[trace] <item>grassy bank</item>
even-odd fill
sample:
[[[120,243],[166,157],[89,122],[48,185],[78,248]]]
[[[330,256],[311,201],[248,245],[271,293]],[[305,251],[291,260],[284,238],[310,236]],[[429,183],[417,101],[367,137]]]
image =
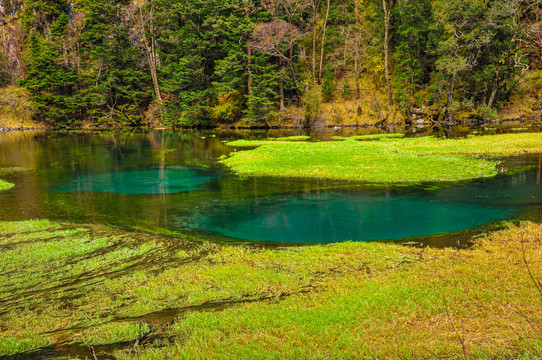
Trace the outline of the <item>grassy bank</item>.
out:
[[[530,133],[528,134],[512,134],[472,137],[457,139],[438,139],[429,137],[400,139],[393,136],[389,137],[363,138],[355,137],[328,142],[294,142],[277,140],[267,141],[240,140],[228,143],[232,146],[242,148],[256,147],[255,149],[236,152],[222,162],[241,175],[316,178],[321,178],[379,183],[401,183],[431,181],[452,181],[494,176],[498,173],[497,160],[490,158],[531,153],[542,153],[542,133]]]
[[[81,345],[69,347],[71,356],[90,357],[87,342],[96,349],[98,359],[106,356],[106,351],[119,358],[158,359],[168,358],[205,359],[222,358],[251,359],[438,358],[495,358],[512,357],[529,358],[542,356],[542,321],[541,300],[526,265],[535,279],[542,279],[542,226],[530,223],[510,225],[506,229],[479,239],[472,250],[426,250],[390,244],[370,243],[351,243],[271,249],[223,245],[135,233],[126,233],[97,226],[76,226],[39,220],[0,223],[0,356],[35,350],[55,344],[56,352],[69,342]],[[142,338],[135,352],[129,353],[138,336],[140,323]]]

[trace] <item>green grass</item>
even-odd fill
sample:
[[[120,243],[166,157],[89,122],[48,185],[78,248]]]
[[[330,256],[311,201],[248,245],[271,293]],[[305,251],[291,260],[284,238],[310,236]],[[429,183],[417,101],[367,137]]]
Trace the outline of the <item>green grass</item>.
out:
[[[542,325],[541,300],[525,267],[521,241],[534,278],[542,279],[542,226],[526,222],[478,239],[473,250],[420,249],[391,244],[349,242],[338,244],[269,249],[244,246],[221,245],[139,233],[128,233],[97,226],[76,226],[43,220],[0,223],[0,357],[59,343],[106,344],[122,341],[135,342],[141,320],[144,333],[154,335],[154,340],[142,344],[136,353],[128,354],[130,345],[118,350],[116,356],[122,359],[258,359],[437,358],[458,359],[464,357],[460,339],[464,339],[469,358],[534,358],[542,356],[542,334],[536,333],[529,324]],[[163,309],[179,309],[177,314],[169,317],[156,314]]]
[[[360,135],[348,137],[336,136],[331,137],[335,140],[372,140],[404,138],[404,134],[400,133],[393,133],[389,134],[376,134]]]
[[[271,138],[268,140],[286,141],[305,141],[310,139],[312,137],[308,136],[291,136],[287,137],[280,137],[275,139]]]
[[[255,149],[233,152],[231,156],[220,161],[242,176],[267,176],[313,178],[319,178],[389,184],[438,181],[454,181],[493,176],[497,174],[495,157],[518,155],[528,153],[542,153],[542,132],[529,134],[513,134],[472,137],[460,139],[438,139],[429,137],[400,139],[395,136],[382,137],[379,141],[357,141],[361,140],[375,140],[378,136],[348,138],[344,141],[318,142],[289,142],[277,140],[267,141],[239,140],[228,144],[240,148],[255,147]]]
[[[0,191],[11,189],[13,186],[14,188],[14,184],[0,180]]]

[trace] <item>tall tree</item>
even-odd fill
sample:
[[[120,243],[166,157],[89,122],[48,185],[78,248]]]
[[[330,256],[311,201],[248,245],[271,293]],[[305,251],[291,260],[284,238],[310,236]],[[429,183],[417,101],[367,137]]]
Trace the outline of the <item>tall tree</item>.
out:
[[[287,63],[291,78],[297,98],[298,104],[301,104],[301,93],[296,76],[296,72],[294,68],[294,51],[296,44],[306,35],[294,25],[285,21],[276,19],[270,22],[258,25],[253,32],[253,46],[258,50],[268,55],[277,57]]]
[[[437,70],[448,79],[447,92],[447,109],[453,104],[458,79],[464,83],[462,89],[463,97],[476,104],[492,107],[497,99],[498,92],[509,86],[519,68],[522,58],[519,52],[519,29],[517,25],[520,14],[519,10],[520,0],[477,0],[466,2],[458,0],[440,0],[439,5],[444,27],[449,30],[439,44],[439,57],[436,62]]]
[[[393,0],[382,0],[383,9],[384,15],[384,56],[385,78],[388,96],[389,104],[391,107],[393,104],[393,97],[391,88],[389,59],[390,57],[389,53],[390,51],[390,35],[391,17],[391,13],[393,6]]]
[[[331,0],[327,0],[327,2],[326,13],[322,32],[321,41],[321,49],[319,67],[318,79],[318,83],[321,84],[322,76],[323,72],[324,54],[326,36],[326,32],[329,18],[329,14],[331,6]]]

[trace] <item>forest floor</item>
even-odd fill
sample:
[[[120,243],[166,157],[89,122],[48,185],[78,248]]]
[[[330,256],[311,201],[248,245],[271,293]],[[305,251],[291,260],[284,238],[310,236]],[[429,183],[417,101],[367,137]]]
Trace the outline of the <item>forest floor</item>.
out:
[[[121,231],[94,225],[87,226],[55,223],[47,220],[0,223],[0,359],[35,358],[206,359],[313,359],[408,358],[412,359],[509,358],[531,359],[542,356],[542,226],[532,223],[505,223],[502,230],[481,236],[470,249],[424,249],[386,243],[358,243],[272,248],[222,244]]]
[[[421,111],[416,118],[407,118],[397,105],[390,108],[387,94],[376,88],[372,79],[366,79],[361,82],[359,97],[354,96],[351,89],[356,89],[355,83],[346,84],[349,91],[343,91],[345,84],[338,84],[338,90],[334,96],[326,101],[319,103],[316,117],[309,122],[314,128],[332,127],[368,127],[378,125],[403,125],[407,121],[432,126],[431,117],[439,114],[442,109],[421,106]],[[529,71],[518,79],[518,91],[491,116],[478,113],[475,109],[467,107],[458,110],[454,117],[459,123],[470,124],[485,116],[486,120],[497,123],[514,121],[520,124],[532,121],[538,121],[542,115],[542,96],[539,83],[542,78],[542,71]],[[36,115],[36,107],[29,99],[29,93],[22,87],[14,86],[0,87],[0,129],[48,128],[52,126],[37,122],[33,119]],[[291,129],[300,129],[306,126],[305,110],[303,106],[289,105],[280,115],[272,119],[268,119],[268,125],[274,128]],[[96,129],[119,128],[126,127],[121,121],[117,123],[99,124],[85,122],[77,127],[88,129]],[[215,124],[216,126],[226,128],[261,128],[263,124],[248,124],[241,119],[232,124]],[[152,122],[145,128],[170,128],[170,126]]]
[[[456,139],[439,139],[431,137],[409,138],[403,139],[401,134],[358,136],[345,138],[335,137],[335,141],[315,142],[301,141],[307,139],[298,137],[263,140],[237,140],[227,144],[242,150],[233,153],[230,157],[220,161],[241,175],[316,178],[358,181],[373,183],[393,184],[435,181],[454,181],[493,176],[498,173],[499,157],[529,153],[542,153],[542,133],[521,133],[485,136],[472,136]]]

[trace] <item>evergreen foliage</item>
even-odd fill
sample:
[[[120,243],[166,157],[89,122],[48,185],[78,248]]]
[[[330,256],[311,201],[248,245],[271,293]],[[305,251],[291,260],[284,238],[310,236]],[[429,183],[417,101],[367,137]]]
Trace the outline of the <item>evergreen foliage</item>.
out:
[[[0,49],[1,75],[4,86],[19,76],[35,102],[41,119],[60,126],[77,125],[84,121],[93,124],[142,125],[154,119],[170,126],[205,126],[234,123],[241,120],[250,125],[266,125],[270,119],[280,118],[286,106],[300,107],[311,120],[318,116],[314,100],[360,99],[359,81],[364,78],[384,94],[391,77],[390,103],[408,116],[414,107],[431,107],[452,118],[457,109],[469,109],[483,113],[494,112],[514,93],[517,76],[524,69],[540,66],[540,59],[533,55],[541,46],[535,32],[540,28],[532,1],[506,0],[366,0],[333,0],[328,3],[308,0],[138,0],[24,0],[23,5],[12,11],[12,37],[6,37]],[[387,37],[384,22],[389,21]],[[384,57],[384,44],[390,53]]]

